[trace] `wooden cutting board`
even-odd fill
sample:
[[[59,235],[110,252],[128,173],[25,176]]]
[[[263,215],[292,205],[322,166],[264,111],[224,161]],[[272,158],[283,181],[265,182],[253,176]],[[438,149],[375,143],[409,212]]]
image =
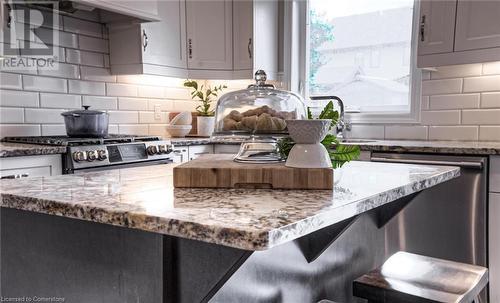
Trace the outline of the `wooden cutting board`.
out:
[[[252,164],[233,162],[233,155],[221,154],[215,154],[211,155],[204,155],[174,168],[174,186],[181,188],[259,188],[286,189],[333,189],[333,169],[325,168],[290,168],[285,166],[284,163],[262,164]]]

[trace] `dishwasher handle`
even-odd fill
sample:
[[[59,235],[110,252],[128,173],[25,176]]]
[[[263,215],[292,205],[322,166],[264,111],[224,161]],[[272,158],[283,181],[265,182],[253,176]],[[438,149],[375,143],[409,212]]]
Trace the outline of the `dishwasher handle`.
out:
[[[396,163],[412,164],[429,165],[453,166],[457,166],[463,168],[479,169],[479,170],[483,169],[484,165],[483,161],[476,161],[478,162],[470,161],[449,161],[429,160],[407,159],[400,159],[380,157],[372,157],[371,160],[373,162]]]

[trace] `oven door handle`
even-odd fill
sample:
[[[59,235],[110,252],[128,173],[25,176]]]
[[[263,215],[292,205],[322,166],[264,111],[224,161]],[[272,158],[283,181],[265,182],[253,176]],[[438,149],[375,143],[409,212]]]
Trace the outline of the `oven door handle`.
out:
[[[411,164],[430,165],[453,166],[457,166],[463,168],[467,168],[483,170],[484,165],[483,161],[476,161],[478,162],[470,161],[441,161],[429,160],[407,159],[399,159],[379,157],[372,157],[371,160],[373,162],[396,163]]]

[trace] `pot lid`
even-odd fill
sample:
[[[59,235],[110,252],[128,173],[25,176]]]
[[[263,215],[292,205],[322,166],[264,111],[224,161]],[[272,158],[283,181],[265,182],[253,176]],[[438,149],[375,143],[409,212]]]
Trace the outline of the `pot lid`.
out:
[[[89,110],[90,106],[83,106],[82,105],[83,109],[69,111],[61,113],[61,115],[66,116],[85,115],[107,115],[107,113],[102,111],[94,110]]]

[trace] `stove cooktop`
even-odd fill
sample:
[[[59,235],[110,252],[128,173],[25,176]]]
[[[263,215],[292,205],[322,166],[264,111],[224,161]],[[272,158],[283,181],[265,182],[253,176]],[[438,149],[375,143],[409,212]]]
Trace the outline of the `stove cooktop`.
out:
[[[104,138],[79,138],[64,136],[38,136],[16,137],[6,137],[1,140],[5,142],[22,143],[45,145],[62,146],[71,146],[94,145],[101,145],[136,142],[142,142],[159,141],[162,139],[158,136],[125,135],[115,134],[110,134]]]

